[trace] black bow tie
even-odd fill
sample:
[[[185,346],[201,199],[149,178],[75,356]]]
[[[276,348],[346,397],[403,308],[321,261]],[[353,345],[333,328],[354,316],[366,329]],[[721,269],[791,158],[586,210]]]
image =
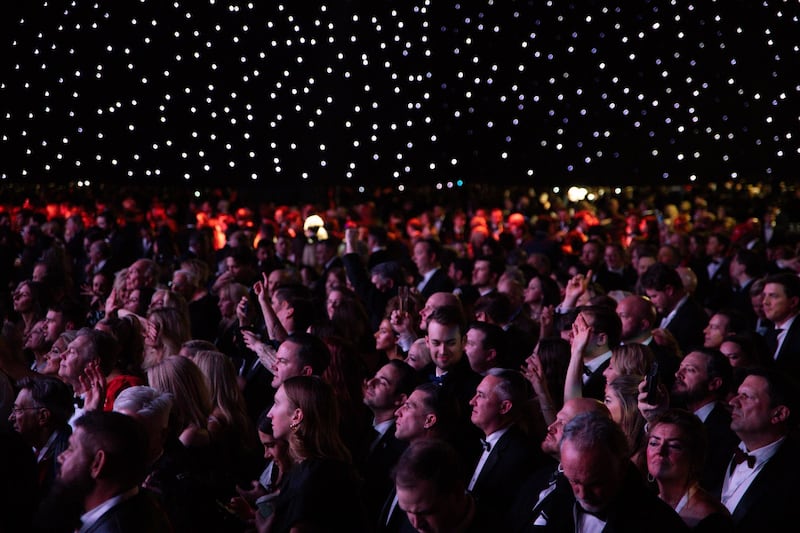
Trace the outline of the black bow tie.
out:
[[[74,399],[74,404],[77,408],[82,409],[84,406],[84,398],[80,396],[75,396]]]
[[[600,511],[595,512],[587,510],[578,505],[578,508],[582,513],[593,516],[604,522],[606,522],[608,518],[608,514],[606,510]]]
[[[755,465],[756,460],[755,456],[748,454],[739,448],[737,448],[734,453],[730,470],[730,474],[732,474],[735,468],[740,464],[746,462],[748,467],[752,469]]]
[[[438,376],[434,374],[433,374],[429,376],[429,380],[430,382],[441,386],[443,383],[444,379],[444,375],[440,376]]]
[[[587,376],[591,376],[593,373],[591,369],[588,366],[584,365],[583,368],[583,374]]]
[[[491,450],[491,443],[484,439],[480,439],[483,451],[490,452]]]

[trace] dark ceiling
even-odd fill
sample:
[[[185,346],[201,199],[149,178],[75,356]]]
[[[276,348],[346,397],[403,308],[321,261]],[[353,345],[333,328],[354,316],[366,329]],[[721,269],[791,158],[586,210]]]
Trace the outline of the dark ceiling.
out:
[[[386,187],[409,191],[421,185],[452,187],[478,184],[555,185],[578,184],[671,184],[794,179],[800,151],[798,124],[800,117],[800,4],[795,1],[480,1],[343,1],[332,2],[107,0],[26,0],[5,7],[0,29],[0,103],[2,110],[0,175],[8,183],[75,183],[80,181],[150,185],[252,185],[275,190],[304,186]]]

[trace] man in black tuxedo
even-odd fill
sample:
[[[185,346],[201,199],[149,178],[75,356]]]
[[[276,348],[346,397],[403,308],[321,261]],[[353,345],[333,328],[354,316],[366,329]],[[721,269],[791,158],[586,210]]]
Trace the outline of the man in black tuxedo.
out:
[[[613,348],[619,345],[622,325],[619,317],[615,311],[605,306],[587,306],[582,308],[573,325],[571,336],[571,354],[572,360],[569,366],[578,365],[581,370],[580,394],[567,394],[565,388],[565,396],[572,397],[576,395],[603,400],[605,396],[606,379],[602,372],[608,368]],[[584,344],[581,340],[588,334]],[[583,333],[587,328],[589,333]]]
[[[416,385],[416,371],[405,362],[394,360],[381,367],[367,383],[364,392],[364,403],[373,413],[373,431],[367,433],[367,437],[360,448],[358,456],[354,458],[364,480],[367,512],[370,523],[377,523],[379,513],[393,485],[390,473],[406,446],[407,442],[399,440],[396,436],[395,412],[404,404]]]
[[[673,268],[662,263],[657,263],[650,266],[640,280],[641,285],[647,295],[656,307],[661,317],[660,327],[668,330],[676,339],[681,349],[685,353],[698,346],[702,346],[704,338],[703,331],[708,321],[708,315],[701,306],[686,292],[678,272]]]
[[[474,469],[468,487],[481,510],[498,521],[505,517],[522,483],[535,468],[543,465],[546,459],[540,449],[536,448],[519,424],[523,408],[528,398],[528,384],[519,372],[507,369],[494,368],[489,370],[477,388],[476,393],[470,402],[472,407],[471,421],[483,434],[482,442],[483,450]]]
[[[700,477],[700,484],[709,491],[718,492],[721,485],[727,463],[736,446],[738,439],[730,428],[730,414],[724,403],[732,384],[732,369],[727,358],[716,349],[701,348],[686,355],[681,362],[671,389],[669,400],[665,397],[654,405],[645,402],[646,394],[640,394],[639,409],[647,421],[651,421],[669,406],[684,408],[695,414],[703,423],[706,428],[708,438],[707,459]]]
[[[437,292],[452,292],[455,287],[453,282],[447,274],[447,272],[441,268],[441,259],[442,251],[441,244],[436,239],[430,238],[418,240],[414,245],[412,259],[416,266],[421,279],[416,286],[424,302],[433,294]]]
[[[800,313],[800,278],[794,273],[778,273],[766,278],[763,293],[763,307],[766,318],[774,323],[774,330],[765,336],[769,353],[771,354],[776,366],[796,380],[800,380],[800,322],[797,318]]]
[[[560,457],[564,475],[572,489],[570,494],[555,494],[551,514],[538,516],[531,531],[643,531],[668,533],[689,531],[687,527],[678,514],[652,491],[647,488],[641,475],[630,459],[627,439],[620,426],[607,416],[594,412],[578,414],[565,426],[560,446]]]
[[[621,341],[624,345],[638,343],[648,346],[652,351],[658,364],[658,373],[660,381],[666,385],[668,389],[672,386],[680,361],[680,356],[677,350],[671,347],[658,344],[653,338],[653,329],[657,327],[657,310],[651,301],[639,295],[629,295],[619,301],[616,311],[622,323]]]
[[[750,290],[756,281],[764,275],[765,267],[763,258],[754,252],[743,248],[739,250],[732,256],[729,267],[729,272],[732,284],[732,291],[729,304],[731,308],[739,309],[746,319],[748,328],[755,328],[757,316],[751,304]]]
[[[59,456],[61,470],[53,489],[40,508],[37,519],[54,520],[53,506],[71,502],[76,503],[78,508],[72,510],[71,519],[81,524],[78,529],[83,533],[170,532],[172,528],[165,511],[150,492],[139,487],[146,474],[149,445],[145,430],[139,422],[128,416],[115,412],[89,411],[76,421],[69,448]]]
[[[731,399],[732,413],[731,428],[742,440],[726,472],[721,494],[721,501],[730,510],[737,531],[746,532],[766,531],[783,532],[794,531],[796,527],[796,514],[800,504],[800,493],[797,489],[797,475],[800,470],[800,456],[797,442],[792,433],[796,425],[800,394],[796,382],[777,369],[753,369],[742,382],[735,397]]]
[[[716,232],[710,234],[706,242],[706,260],[702,270],[698,268],[698,287],[696,292],[702,300],[702,304],[708,313],[715,311],[728,304],[732,295],[732,283],[730,275],[730,264],[731,260],[728,256],[730,245],[730,237],[724,233]]]
[[[600,400],[579,397],[567,400],[556,415],[556,419],[548,426],[546,435],[541,444],[541,450],[552,459],[530,475],[516,495],[514,503],[504,522],[504,529],[516,533],[535,531],[537,524],[553,513],[551,506],[562,498],[564,494],[568,498],[571,494],[569,483],[564,476],[560,463],[560,443],[565,425],[579,414],[589,412],[596,412],[609,418],[611,417],[609,410]]]

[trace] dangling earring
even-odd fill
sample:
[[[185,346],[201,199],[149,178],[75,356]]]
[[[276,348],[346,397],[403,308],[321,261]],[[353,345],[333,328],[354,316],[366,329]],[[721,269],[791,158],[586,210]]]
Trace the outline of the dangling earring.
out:
[[[649,483],[653,483],[655,480],[653,476],[648,472],[647,476],[647,480]]]
[[[293,433],[296,433],[299,427],[299,423],[293,423],[289,425],[290,429]]]

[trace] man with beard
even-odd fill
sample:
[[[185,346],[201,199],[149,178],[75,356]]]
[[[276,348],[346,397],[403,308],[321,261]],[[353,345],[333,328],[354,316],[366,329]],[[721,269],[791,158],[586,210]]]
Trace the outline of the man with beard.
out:
[[[50,493],[36,514],[37,526],[44,530],[72,531],[76,529],[83,533],[168,532],[172,529],[166,514],[151,494],[139,487],[144,478],[147,466],[148,442],[143,428],[135,419],[116,412],[90,411],[75,421],[75,429],[69,441],[69,446],[59,457],[61,471]]]
[[[731,418],[729,412],[724,403],[732,381],[732,369],[726,357],[716,350],[703,348],[690,352],[682,360],[671,389],[671,398],[662,397],[655,406],[646,402],[646,393],[642,392],[639,397],[639,409],[648,422],[654,419],[655,415],[666,409],[668,403],[675,407],[683,407],[698,416],[703,422],[707,430],[708,438],[708,447],[707,460],[701,476],[701,485],[711,492],[718,491],[721,485],[727,462],[736,447],[738,439],[730,428]],[[643,384],[639,390],[644,391]]]

